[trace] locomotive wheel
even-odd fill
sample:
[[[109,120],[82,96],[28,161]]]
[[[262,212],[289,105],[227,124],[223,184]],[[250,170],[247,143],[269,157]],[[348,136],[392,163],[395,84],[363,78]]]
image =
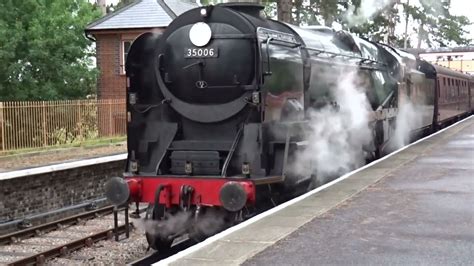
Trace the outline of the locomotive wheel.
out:
[[[167,236],[162,236],[158,234],[154,234],[146,232],[146,238],[148,243],[151,248],[155,250],[162,251],[170,249],[173,241],[174,240],[166,237]],[[160,221],[165,219],[165,215],[166,211],[165,206],[161,204],[159,204],[157,209],[155,211],[154,204],[150,204],[147,209],[146,214],[146,219],[150,219],[154,221]]]

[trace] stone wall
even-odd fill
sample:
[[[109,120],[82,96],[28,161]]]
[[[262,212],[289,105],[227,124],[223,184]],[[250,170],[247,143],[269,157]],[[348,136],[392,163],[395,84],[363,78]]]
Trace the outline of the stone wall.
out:
[[[122,176],[125,164],[125,160],[110,162],[76,168],[71,169],[4,180],[0,180],[0,227],[7,222],[19,219],[27,218],[30,216],[86,202],[105,197],[104,192],[104,185],[107,180],[114,176]]]

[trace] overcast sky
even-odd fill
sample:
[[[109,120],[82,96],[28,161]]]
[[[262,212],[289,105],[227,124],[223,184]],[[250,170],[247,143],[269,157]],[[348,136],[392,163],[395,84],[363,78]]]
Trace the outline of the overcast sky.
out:
[[[470,36],[473,40],[474,38],[474,0],[451,0],[451,13],[454,15],[463,15],[469,18],[469,19],[473,24],[466,28],[470,31],[469,37]],[[107,4],[114,3],[114,4],[118,2],[120,0],[107,0]]]
[[[469,36],[473,39],[474,39],[474,1],[472,0],[451,0],[451,10],[450,10],[453,15],[463,15],[467,17],[468,17],[472,24],[468,27],[467,28],[470,32]]]

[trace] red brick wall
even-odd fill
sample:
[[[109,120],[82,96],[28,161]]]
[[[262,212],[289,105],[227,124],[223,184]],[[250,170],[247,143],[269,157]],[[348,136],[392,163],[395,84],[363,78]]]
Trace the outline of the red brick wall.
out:
[[[126,99],[126,77],[123,68],[124,63],[122,41],[126,40],[129,41],[134,39],[143,33],[151,30],[161,32],[165,29],[158,29],[127,30],[123,31],[104,31],[92,33],[96,40],[96,45],[97,67],[99,71],[99,77],[97,83],[97,95],[99,99]],[[124,122],[125,111],[113,114],[111,115],[107,107],[107,110],[98,109],[99,120],[104,121],[108,119],[112,116],[114,120],[112,123],[117,123]],[[100,123],[99,128],[99,136],[110,136],[117,135],[117,132],[111,130],[107,123]]]
[[[100,73],[97,84],[98,89],[97,94],[99,99],[116,99],[125,98],[126,84],[126,77],[122,70],[123,60],[122,56],[123,52],[122,43],[123,40],[133,40],[141,34],[150,30],[157,31],[163,31],[163,29],[144,29],[140,30],[109,31],[95,32],[93,34],[96,39],[96,46],[97,66]]]
[[[121,34],[118,33],[114,34],[96,34],[97,67],[100,72],[98,80],[98,98],[101,99],[125,98],[125,89],[126,83],[125,76],[120,73]]]

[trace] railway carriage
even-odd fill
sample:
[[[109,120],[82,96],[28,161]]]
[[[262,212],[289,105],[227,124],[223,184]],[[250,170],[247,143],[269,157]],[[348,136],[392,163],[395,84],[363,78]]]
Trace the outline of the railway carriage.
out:
[[[438,112],[437,122],[441,125],[450,122],[451,119],[463,116],[472,111],[471,92],[469,86],[469,81],[473,78],[466,74],[438,65],[434,65],[436,73],[438,108],[437,112]]]

